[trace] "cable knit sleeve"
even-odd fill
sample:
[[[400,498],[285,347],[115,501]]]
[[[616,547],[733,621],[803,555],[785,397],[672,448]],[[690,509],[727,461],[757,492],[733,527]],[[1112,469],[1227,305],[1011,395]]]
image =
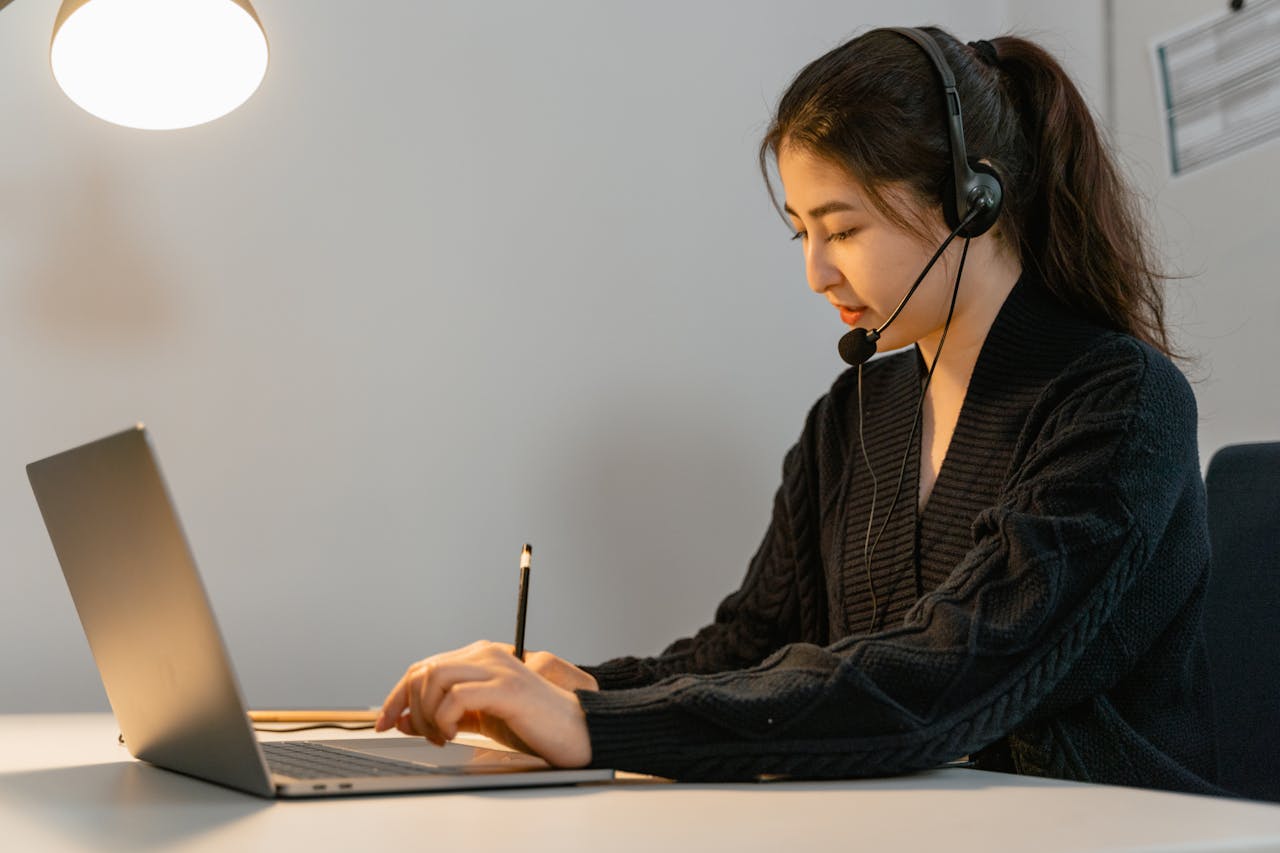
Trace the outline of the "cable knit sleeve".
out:
[[[791,642],[752,667],[730,673],[677,675],[640,688],[579,693],[590,731],[594,765],[691,780],[742,780],[773,773],[812,778],[893,773],[929,767],[982,748],[1055,703],[1107,689],[1119,674],[1115,661],[1098,657],[1123,633],[1127,655],[1140,657],[1186,601],[1190,582],[1151,559],[1199,479],[1194,400],[1184,378],[1167,360],[1128,338],[1118,336],[1081,357],[1046,387],[1029,420],[997,504],[981,512],[974,525],[974,546],[943,584],[920,598],[901,623],[879,633],[854,635],[827,647]],[[751,663],[752,656],[782,636],[769,628],[774,617],[787,624],[785,513],[775,513],[775,524],[741,591],[726,601],[716,625],[669,650],[646,678],[731,662]],[[1141,619],[1117,628],[1114,622],[1139,573],[1168,570],[1164,601],[1144,604]]]

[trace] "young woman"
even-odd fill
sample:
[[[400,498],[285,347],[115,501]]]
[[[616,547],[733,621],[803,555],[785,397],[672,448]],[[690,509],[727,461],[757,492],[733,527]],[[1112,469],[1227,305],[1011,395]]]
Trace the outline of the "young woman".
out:
[[[898,773],[969,757],[976,767],[1109,783],[1211,792],[1216,772],[1200,619],[1209,554],[1193,395],[1170,358],[1160,290],[1134,204],[1079,94],[1056,61],[1030,41],[1008,37],[965,45],[938,29],[925,30],[955,76],[971,168],[996,178],[1001,199],[958,200],[941,69],[916,35],[888,28],[868,32],[809,64],[787,90],[761,148],[762,166],[774,157],[810,287],[884,350],[913,347],[848,369],[815,405],[785,463],[771,523],[739,589],[723,601],[711,625],[651,658],[622,658],[583,670],[544,651],[517,661],[508,645],[481,643],[414,663],[389,694],[377,725],[443,742],[461,729],[480,730],[565,766],[597,765],[693,780],[739,780],[772,773],[810,778]],[[969,226],[998,211],[985,233]]]

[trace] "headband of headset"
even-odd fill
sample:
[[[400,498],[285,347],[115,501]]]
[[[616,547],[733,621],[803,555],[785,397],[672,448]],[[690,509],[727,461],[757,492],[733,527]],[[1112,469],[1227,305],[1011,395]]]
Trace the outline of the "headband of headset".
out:
[[[936,41],[927,32],[914,28],[887,28],[887,30],[910,40],[921,48],[933,65],[942,83],[947,119],[947,128],[953,165],[953,175],[943,196],[944,217],[949,227],[955,230],[970,212],[976,210],[974,217],[958,231],[959,236],[967,238],[977,237],[991,228],[998,218],[1003,200],[1002,186],[994,170],[985,164],[968,160],[965,144],[960,101],[952,71]]]

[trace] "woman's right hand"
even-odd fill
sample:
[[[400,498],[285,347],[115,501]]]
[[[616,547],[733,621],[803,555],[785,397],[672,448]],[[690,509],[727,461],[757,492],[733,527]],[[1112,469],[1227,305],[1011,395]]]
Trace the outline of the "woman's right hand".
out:
[[[563,689],[571,691],[578,690],[599,691],[599,685],[594,677],[573,664],[547,651],[526,651],[524,660],[527,667],[551,683]]]

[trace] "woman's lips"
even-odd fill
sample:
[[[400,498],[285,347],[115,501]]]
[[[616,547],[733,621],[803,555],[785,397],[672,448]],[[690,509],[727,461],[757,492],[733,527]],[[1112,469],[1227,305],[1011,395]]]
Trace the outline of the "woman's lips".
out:
[[[851,326],[856,326],[865,312],[865,307],[850,308],[846,306],[840,305],[838,309],[842,321]]]

